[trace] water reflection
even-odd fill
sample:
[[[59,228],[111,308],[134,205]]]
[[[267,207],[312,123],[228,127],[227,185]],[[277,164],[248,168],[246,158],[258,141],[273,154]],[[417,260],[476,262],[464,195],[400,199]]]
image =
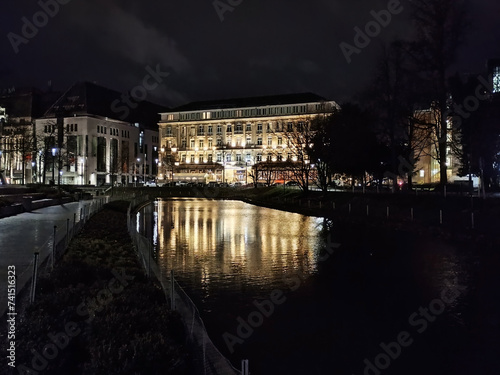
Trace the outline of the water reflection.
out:
[[[157,201],[139,213],[137,219],[137,230],[152,236],[155,249],[155,256],[161,269],[168,273],[173,268],[178,277],[195,287],[201,287],[206,293],[205,297],[218,288],[241,289],[246,284],[254,286],[269,287],[282,284],[284,277],[299,272],[304,275],[316,272],[318,253],[324,243],[320,233],[324,219],[311,217],[259,207],[236,201],[214,201],[199,199],[177,199],[179,200]]]

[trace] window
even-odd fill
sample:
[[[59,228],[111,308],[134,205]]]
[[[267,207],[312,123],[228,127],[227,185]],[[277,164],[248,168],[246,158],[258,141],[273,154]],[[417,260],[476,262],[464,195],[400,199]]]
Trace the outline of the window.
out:
[[[248,123],[246,125],[246,131],[249,132],[251,131],[251,125],[252,124]]]
[[[267,144],[268,146],[272,146],[272,137],[268,137]]]
[[[232,156],[229,152],[227,155],[226,153],[226,162],[231,162]]]
[[[241,162],[242,160],[241,154],[236,154],[236,162]]]
[[[208,135],[212,135],[213,133],[213,127],[214,126],[210,125],[208,127]]]
[[[282,155],[280,152],[277,157],[278,162],[279,161],[282,161]]]
[[[191,154],[190,157],[190,163],[194,163],[195,159],[194,154]]]
[[[213,147],[213,141],[214,140],[210,139],[208,141],[208,147],[211,148]]]
[[[222,140],[223,139],[219,138],[217,140],[217,146],[220,146],[218,147],[222,146]]]
[[[258,153],[260,154],[257,154],[256,159],[257,162],[262,162],[262,154]]]
[[[222,127],[221,125],[217,125],[217,134],[220,135],[222,134]]]
[[[181,142],[181,146],[184,150],[186,147],[186,141],[184,138]]]
[[[204,141],[203,140],[199,140],[199,147],[200,149],[204,147]]]
[[[258,124],[257,127],[257,133],[262,133],[262,124]]]
[[[218,153],[216,157],[217,157],[217,162],[220,163],[222,162],[222,154]]]
[[[250,145],[251,143],[251,138],[252,137],[248,136],[246,138],[246,145]]]
[[[74,129],[76,133],[78,130],[78,124],[73,125],[75,126]]]
[[[303,122],[299,122],[297,125],[297,129],[300,133],[301,132],[304,130],[304,124]]]
[[[190,141],[190,148],[194,148],[195,146],[195,141],[196,140],[192,139]]]
[[[181,162],[184,163],[186,162],[186,154],[182,154],[181,157]]]
[[[204,135],[204,126],[202,125],[201,124],[198,128],[198,135]]]
[[[289,122],[287,125],[287,130],[288,132],[292,132],[293,130],[293,123]]]
[[[272,160],[272,155],[270,154],[268,154],[266,160],[269,162],[273,161]]]
[[[232,131],[232,125],[230,124],[228,125],[227,126],[227,130],[226,131],[227,133],[231,133]]]
[[[236,128],[235,130],[236,134],[242,134],[243,132],[243,127],[241,123],[237,123],[239,124],[236,124]]]
[[[272,125],[273,124],[269,123],[267,125],[267,132],[272,132]]]
[[[258,137],[260,138],[257,138],[257,145],[262,145],[262,137]]]
[[[246,156],[246,162],[251,162],[251,154],[247,153]]]
[[[167,126],[166,131],[166,135],[167,137],[172,136],[172,128],[171,126]]]
[[[278,145],[282,145],[282,137],[278,137],[277,139],[277,143]]]
[[[212,154],[208,154],[208,163],[212,163],[213,161],[213,155]]]

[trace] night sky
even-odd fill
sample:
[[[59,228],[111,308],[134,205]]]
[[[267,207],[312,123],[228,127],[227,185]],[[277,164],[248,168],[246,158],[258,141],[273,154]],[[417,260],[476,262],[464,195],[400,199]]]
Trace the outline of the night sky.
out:
[[[213,0],[168,1],[150,0],[59,0],[65,3],[33,37],[18,46],[16,54],[7,34],[12,33],[22,36],[23,16],[31,21],[40,8],[37,1],[17,0],[3,0],[0,16],[1,39],[0,88],[34,86],[45,89],[50,80],[54,89],[63,91],[76,81],[87,80],[125,93],[141,84],[149,66],[170,73],[159,86],[149,92],[148,100],[164,105],[175,106],[192,101],[301,92],[313,92],[339,102],[351,100],[369,81],[374,71],[376,58],[384,42],[394,37],[411,35],[408,1],[401,0],[403,11],[392,19],[388,26],[358,55],[352,55],[352,64],[347,62],[339,46],[341,42],[353,43],[355,25],[363,28],[372,18],[369,11],[386,9],[388,1],[358,0],[224,0],[220,2],[237,4],[231,12],[224,12],[222,21],[215,9]],[[461,72],[483,72],[487,58],[500,57],[500,2],[496,0],[469,0],[469,16],[472,26],[456,67]]]

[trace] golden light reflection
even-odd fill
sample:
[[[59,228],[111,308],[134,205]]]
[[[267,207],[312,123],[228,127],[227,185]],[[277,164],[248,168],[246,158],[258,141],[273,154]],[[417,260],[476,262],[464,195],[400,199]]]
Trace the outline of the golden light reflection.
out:
[[[238,201],[221,201],[198,199],[179,199],[173,200],[159,201],[156,209],[157,217],[158,264],[166,273],[172,269],[208,291],[212,282],[224,283],[244,279],[256,284],[266,284],[271,280],[282,280],[287,274],[300,272],[302,274],[314,273],[316,269],[315,254],[323,243],[317,228],[322,219],[254,206]]]

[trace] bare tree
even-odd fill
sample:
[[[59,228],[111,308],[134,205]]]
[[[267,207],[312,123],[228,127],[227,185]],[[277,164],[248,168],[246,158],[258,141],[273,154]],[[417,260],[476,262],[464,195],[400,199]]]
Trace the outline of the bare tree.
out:
[[[419,72],[419,76],[425,84],[424,94],[433,105],[436,115],[434,123],[429,125],[433,132],[437,151],[436,157],[440,166],[440,183],[444,185],[447,181],[447,159],[449,139],[448,135],[451,129],[448,125],[450,110],[450,89],[448,84],[451,73],[451,67],[455,60],[458,49],[462,42],[466,25],[464,4],[463,0],[411,0],[413,18],[417,35],[416,39],[407,50],[414,63],[414,70]]]
[[[309,190],[310,182],[314,181],[313,176],[313,167],[310,156],[314,145],[314,130],[310,120],[306,118],[302,118],[295,123],[290,122],[277,124],[281,130],[288,154],[287,160],[289,170],[294,179],[306,194]],[[292,160],[288,160],[289,156]]]

